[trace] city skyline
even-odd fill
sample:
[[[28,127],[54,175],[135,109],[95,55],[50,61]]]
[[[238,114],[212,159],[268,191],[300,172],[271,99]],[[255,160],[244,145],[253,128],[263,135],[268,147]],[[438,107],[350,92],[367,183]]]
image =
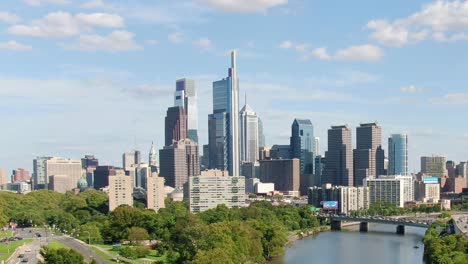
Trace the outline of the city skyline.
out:
[[[163,147],[165,109],[171,105],[175,81],[181,77],[195,79],[199,97],[199,130],[200,146],[207,143],[207,117],[211,107],[211,82],[223,78],[228,49],[239,49],[239,63],[240,93],[247,92],[250,104],[262,118],[267,144],[287,144],[290,136],[289,125],[295,118],[309,119],[314,123],[316,136],[321,137],[322,153],[327,149],[327,129],[332,125],[349,124],[353,129],[362,123],[378,120],[383,129],[382,144],[388,155],[386,140],[390,134],[407,133],[409,138],[409,154],[410,172],[419,171],[420,157],[435,154],[446,155],[449,160],[466,161],[463,151],[468,145],[466,125],[454,127],[448,117],[463,112],[463,104],[467,102],[464,55],[457,56],[457,60],[450,59],[455,52],[464,48],[463,40],[449,40],[450,36],[467,28],[445,24],[439,29],[435,25],[417,24],[430,32],[420,39],[393,38],[398,32],[392,31],[384,38],[379,30],[392,25],[394,21],[427,11],[444,13],[440,5],[449,10],[462,10],[463,4],[452,2],[438,5],[431,1],[379,3],[379,8],[364,1],[355,4],[366,7],[343,23],[328,24],[325,33],[313,23],[324,25],[331,13],[340,16],[351,3],[343,3],[343,8],[331,11],[328,3],[309,4],[303,1],[285,1],[277,5],[252,5],[252,10],[233,10],[228,7],[206,4],[211,1],[182,1],[198,8],[194,11],[199,17],[182,16],[188,7],[163,1],[151,7],[160,10],[172,10],[179,20],[149,21],[135,15],[135,8],[126,14],[114,1],[102,1],[109,6],[84,7],[87,1],[63,5],[46,3],[33,7],[23,3],[12,5],[12,1],[4,1],[0,6],[1,17],[0,52],[6,62],[1,65],[0,87],[1,109],[0,118],[5,121],[0,143],[5,151],[0,154],[0,167],[6,169],[25,168],[32,172],[32,159],[38,156],[58,156],[77,159],[87,154],[95,154],[104,165],[120,164],[121,154],[135,148],[146,151],[153,140],[158,150]],[[219,27],[223,27],[243,16],[247,23],[238,25],[241,34],[230,43],[219,36]],[[135,35],[127,45],[113,47],[103,36],[109,37],[114,31],[128,31]],[[362,62],[363,57],[354,57],[343,51],[351,47],[377,47],[380,52]],[[75,31],[54,30],[46,15],[62,12],[56,19],[70,19]],[[263,39],[260,30],[276,20],[277,36]],[[85,42],[91,34],[100,44],[97,51],[90,51]],[[94,16],[77,15],[99,13],[113,14],[99,23],[93,22]],[[304,34],[300,23],[312,24],[312,34]],[[38,32],[26,31],[39,18]],[[460,23],[461,14],[456,11],[452,18]],[[409,21],[404,29],[416,34]],[[128,40],[129,35],[122,34],[117,40]],[[444,65],[453,65],[453,70],[447,71]],[[153,25],[160,25],[156,31],[148,28]],[[209,25],[218,17],[219,25]],[[389,23],[377,22],[386,17]],[[142,7],[143,3],[136,1],[135,6]],[[249,23],[258,25],[249,30]],[[5,11],[16,16],[5,16]],[[304,16],[312,11],[313,17]]]

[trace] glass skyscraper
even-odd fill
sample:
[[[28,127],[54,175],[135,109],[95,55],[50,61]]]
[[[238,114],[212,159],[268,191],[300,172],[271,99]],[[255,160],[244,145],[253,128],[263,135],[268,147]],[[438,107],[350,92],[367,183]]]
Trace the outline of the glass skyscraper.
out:
[[[314,181],[314,173],[313,168],[314,160],[315,140],[313,124],[310,120],[300,119],[295,119],[293,123],[291,128],[292,132],[290,142],[290,146],[292,158],[298,158],[300,161],[300,190],[302,194],[306,194],[308,187],[312,185]]]
[[[176,81],[176,90],[174,96],[174,106],[184,107],[187,115],[187,130],[188,138],[193,142],[198,143],[198,118],[197,93],[194,80],[186,79],[181,79]]]
[[[233,50],[231,53],[231,67],[228,72],[228,77],[213,83],[213,113],[209,115],[209,164],[211,169],[216,169],[227,170],[231,176],[240,176],[240,153],[239,149],[240,145],[239,138],[239,108],[238,104],[239,98],[239,93],[236,63],[236,54]]]
[[[388,152],[389,158],[388,156],[389,161],[388,166],[388,175],[409,175],[408,166],[408,138],[406,134],[392,134],[388,141]]]
[[[241,139],[240,156],[241,162],[245,162],[254,163],[259,159],[259,119],[257,115],[250,106],[246,104],[240,112],[240,135]]]

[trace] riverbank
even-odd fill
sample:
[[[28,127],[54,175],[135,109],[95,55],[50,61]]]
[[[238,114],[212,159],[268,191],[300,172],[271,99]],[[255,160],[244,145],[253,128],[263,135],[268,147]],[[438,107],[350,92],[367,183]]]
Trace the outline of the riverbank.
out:
[[[285,246],[286,247],[292,246],[296,241],[312,236],[314,236],[320,233],[321,232],[329,231],[330,230],[330,226],[319,226],[321,227],[317,227],[307,230],[293,233],[288,236],[288,240]]]

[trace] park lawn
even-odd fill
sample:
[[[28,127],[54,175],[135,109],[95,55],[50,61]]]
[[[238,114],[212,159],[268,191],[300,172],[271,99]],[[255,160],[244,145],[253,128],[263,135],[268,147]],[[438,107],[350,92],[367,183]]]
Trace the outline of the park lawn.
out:
[[[5,238],[12,237],[14,233],[11,231],[0,231],[0,239]]]
[[[70,247],[55,239],[54,239],[52,240],[51,240],[47,246],[52,249],[62,249],[60,248],[70,249]]]
[[[98,249],[94,246],[91,246],[91,248],[93,252],[101,257],[106,260],[110,262],[115,262],[112,257]],[[111,251],[112,246],[111,245],[109,249],[107,248],[105,248],[103,247],[108,245],[99,245],[98,247],[102,248],[103,249],[108,252]],[[113,256],[113,253],[109,253],[112,254]]]
[[[0,243],[0,261],[4,260],[6,261],[13,253],[16,249],[24,244],[27,244],[32,242],[32,239],[23,239],[25,240],[18,241],[14,241],[9,244],[9,245],[4,243]],[[8,247],[10,252],[8,255]]]

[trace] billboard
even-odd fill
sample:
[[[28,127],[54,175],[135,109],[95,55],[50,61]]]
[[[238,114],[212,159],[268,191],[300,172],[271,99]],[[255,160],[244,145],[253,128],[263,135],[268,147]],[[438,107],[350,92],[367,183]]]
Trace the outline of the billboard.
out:
[[[424,176],[423,178],[423,182],[426,183],[439,183],[439,179],[438,177],[430,176]]]
[[[323,201],[323,210],[337,210],[338,208],[338,201]]]

